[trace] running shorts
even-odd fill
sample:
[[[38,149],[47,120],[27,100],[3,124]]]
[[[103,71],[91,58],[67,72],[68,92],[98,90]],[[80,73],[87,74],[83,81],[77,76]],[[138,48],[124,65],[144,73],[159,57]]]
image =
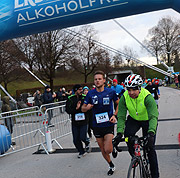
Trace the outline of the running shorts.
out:
[[[113,126],[107,127],[94,127],[93,129],[93,133],[96,138],[102,138],[106,135],[109,134],[113,134],[114,136],[114,124]]]

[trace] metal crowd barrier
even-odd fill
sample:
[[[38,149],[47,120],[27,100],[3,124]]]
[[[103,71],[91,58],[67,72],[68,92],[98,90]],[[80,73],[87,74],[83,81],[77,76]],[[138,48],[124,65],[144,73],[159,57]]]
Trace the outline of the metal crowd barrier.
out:
[[[54,107],[61,106],[65,105],[66,101],[66,100],[58,102],[57,102],[46,104],[42,104],[40,107],[40,112],[41,110],[44,114],[46,110],[46,109]],[[63,111],[65,111],[65,109],[66,108],[62,107]]]
[[[45,145],[44,147],[45,141],[45,120],[43,114],[40,112],[38,107],[32,107],[28,108],[6,112],[0,114],[0,121],[1,125],[5,125],[8,129],[11,135],[11,140],[12,142],[11,147],[8,151],[3,154],[0,155],[1,156],[2,156],[20,151],[37,146],[41,146],[46,150]],[[0,134],[2,135],[1,131],[0,129]],[[9,140],[5,140],[5,142],[7,141]]]
[[[53,151],[52,144],[54,141],[62,150],[63,148],[61,145],[56,139],[61,138],[71,134],[71,120],[69,116],[65,111],[65,101],[62,102],[52,103],[46,105],[42,105],[41,108],[35,107],[31,107],[23,109],[6,112],[0,114],[0,124],[6,126],[9,131],[11,135],[11,140],[12,142],[10,146],[11,147],[8,151],[4,150],[3,154],[0,153],[0,157],[3,156],[30,148],[38,146],[38,151],[42,145],[44,151],[48,154]],[[5,142],[8,144],[8,137]],[[48,121],[51,121],[51,125],[49,125]],[[0,136],[4,134],[0,131]]]
[[[66,136],[72,133],[71,126],[71,121],[70,117],[65,111],[65,105],[62,105],[62,102],[61,105],[62,106],[51,107],[47,108],[45,112],[45,117],[47,122],[45,123],[47,124],[46,127],[47,131],[46,132],[50,134],[50,137],[51,143],[56,142],[57,146],[58,145],[62,150],[63,148],[59,142],[56,140],[58,139]],[[48,147],[48,152],[52,152],[54,151],[51,145],[49,149]]]

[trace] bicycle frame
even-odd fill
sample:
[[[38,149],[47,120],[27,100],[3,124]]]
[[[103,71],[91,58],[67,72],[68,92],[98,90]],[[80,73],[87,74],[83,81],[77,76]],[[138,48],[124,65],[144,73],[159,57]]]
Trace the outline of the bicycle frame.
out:
[[[134,146],[134,154],[131,160],[130,166],[129,166],[127,178],[130,178],[130,176],[133,171],[133,177],[134,178],[135,175],[134,174],[137,174],[135,173],[136,165],[135,165],[136,163],[139,167],[140,174],[140,178],[151,178],[151,176],[149,168],[149,161],[147,157],[147,147],[146,149],[147,138],[135,136],[131,137],[122,138],[121,141],[122,142],[127,142],[125,143],[132,142],[133,142]],[[117,147],[119,146],[114,146],[118,152],[118,150],[121,150]]]

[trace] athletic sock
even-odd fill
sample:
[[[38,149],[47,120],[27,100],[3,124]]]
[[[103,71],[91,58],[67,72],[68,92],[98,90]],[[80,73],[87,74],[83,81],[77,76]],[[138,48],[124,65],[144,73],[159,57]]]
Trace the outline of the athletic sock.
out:
[[[114,164],[111,162],[113,161],[109,162],[109,166],[112,167],[114,167]]]
[[[110,166],[108,171],[107,174],[108,175],[110,176],[113,175],[114,171],[115,171],[115,167],[113,163],[112,164],[112,160],[109,164],[109,166]]]

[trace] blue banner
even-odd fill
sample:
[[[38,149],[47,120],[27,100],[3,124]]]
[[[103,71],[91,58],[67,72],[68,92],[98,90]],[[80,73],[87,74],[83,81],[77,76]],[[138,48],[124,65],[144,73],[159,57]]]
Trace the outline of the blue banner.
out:
[[[69,27],[84,24],[105,20],[120,17],[138,14],[153,11],[170,8],[172,8],[179,12],[180,12],[180,0],[0,0],[0,41],[22,36],[30,35],[30,34]]]

